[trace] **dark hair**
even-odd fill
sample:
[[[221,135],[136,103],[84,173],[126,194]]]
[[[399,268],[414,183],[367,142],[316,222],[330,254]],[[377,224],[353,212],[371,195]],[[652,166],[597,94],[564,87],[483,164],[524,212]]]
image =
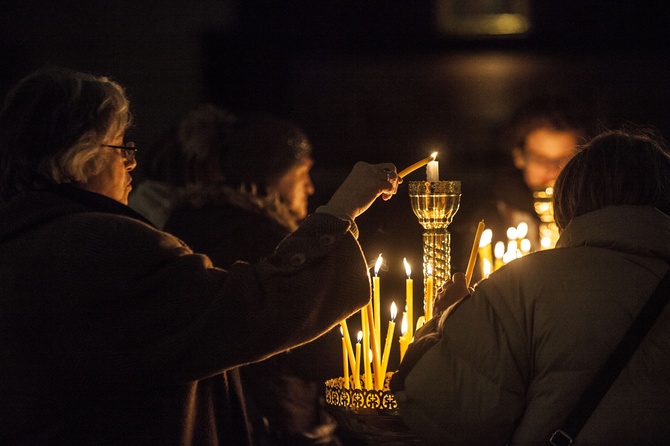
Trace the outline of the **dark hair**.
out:
[[[561,231],[575,218],[592,211],[611,205],[640,205],[653,206],[670,216],[670,156],[665,142],[657,131],[649,129],[622,130],[607,131],[594,138],[576,155],[566,165],[558,177],[554,187],[554,205],[555,221]]]
[[[129,103],[121,86],[107,78],[61,68],[43,68],[25,77],[8,93],[0,115],[0,199],[7,199],[19,192],[36,188],[45,183],[56,182],[84,181],[87,176],[98,171],[101,167],[99,153],[103,140],[107,137],[125,132],[131,121]]]
[[[142,155],[141,173],[145,178],[166,183],[176,187],[183,187],[187,185],[208,185],[222,180],[221,161],[227,149],[228,140],[232,125],[237,121],[236,117],[225,109],[209,104],[203,104],[188,112],[178,125],[174,126],[164,133],[161,138]]]
[[[312,146],[303,131],[297,126],[291,122],[268,115],[249,115],[238,122],[233,128],[228,152],[224,159],[223,165],[226,182],[233,186],[247,185],[257,188],[259,193],[265,194],[268,187],[276,181],[302,158],[311,156]]]

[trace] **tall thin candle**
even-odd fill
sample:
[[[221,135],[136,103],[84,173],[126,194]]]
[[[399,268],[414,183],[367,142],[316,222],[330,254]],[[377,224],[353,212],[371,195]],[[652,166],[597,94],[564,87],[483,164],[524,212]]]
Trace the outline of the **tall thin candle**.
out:
[[[355,357],[355,364],[353,372],[354,388],[359,390],[361,389],[360,376],[360,365],[361,347],[361,343],[363,335],[362,331],[359,331],[357,339]]]
[[[381,376],[385,377],[388,365],[389,357],[392,343],[393,339],[393,334],[395,330],[395,320],[397,313],[397,309],[394,301],[391,305],[391,318],[388,325],[384,348],[382,357],[381,370]]]
[[[369,355],[370,351],[370,328],[368,316],[369,312],[368,313],[369,303],[361,309],[362,325],[363,330],[362,347],[363,373],[364,371],[363,379],[366,390],[372,390],[372,378]]]
[[[374,386],[375,390],[381,390],[381,383],[383,379],[381,372],[381,362],[380,355],[381,355],[378,337],[376,335],[376,330],[372,329],[369,330],[370,338],[370,345],[372,352],[372,361],[373,365],[372,370],[374,377]],[[373,317],[370,303],[368,303],[368,309],[367,313],[368,321],[368,325],[373,326]]]
[[[410,173],[416,170],[432,161],[436,159],[438,152],[433,152],[430,156],[415,163],[400,171],[397,175],[401,178],[403,178]]]
[[[349,380],[350,380],[349,369],[348,353],[343,330],[340,326],[342,337],[342,346],[343,368],[343,376],[344,382],[343,384],[345,389],[350,389]]]
[[[408,346],[407,335],[406,337],[408,325],[407,316],[406,310],[403,314],[401,324],[401,336],[399,337],[400,359],[401,363],[403,359]]]
[[[413,335],[413,281],[411,278],[411,269],[405,257],[403,260],[405,267],[407,276],[406,283],[406,302],[407,324],[407,330],[406,337],[408,343],[412,341]]]
[[[474,271],[474,267],[477,255],[481,237],[484,230],[484,222],[483,220],[479,222],[472,247],[470,257],[468,262],[466,271],[465,275],[466,281],[466,285],[469,286],[470,284],[471,278]]]
[[[426,279],[426,293],[424,315],[426,322],[433,318],[433,295],[434,279],[432,273],[432,268],[430,264],[427,264],[426,267],[427,278]]]
[[[380,269],[383,263],[383,259],[381,253],[380,253],[374,267],[373,288],[373,305],[374,327],[375,334],[377,340],[381,340],[380,312],[380,279],[378,275]],[[377,352],[378,356],[380,353],[378,350]]]
[[[343,319],[340,323],[344,338],[347,349],[347,352],[349,357],[349,361],[352,367],[355,362],[355,358],[350,336],[346,319]]]

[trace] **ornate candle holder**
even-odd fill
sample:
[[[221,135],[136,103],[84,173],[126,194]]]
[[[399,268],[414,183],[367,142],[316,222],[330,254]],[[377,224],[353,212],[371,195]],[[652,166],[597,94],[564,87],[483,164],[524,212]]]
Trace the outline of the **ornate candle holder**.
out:
[[[428,264],[431,268],[433,277],[433,295],[437,295],[435,290],[451,278],[450,256],[451,252],[450,234],[447,229],[460,206],[461,190],[461,181],[440,181],[436,182],[418,181],[409,181],[409,194],[413,211],[424,229],[423,238],[423,262],[424,284],[424,296],[426,295]]]
[[[559,237],[559,231],[554,219],[553,192],[553,186],[544,186],[533,190],[534,208],[541,221],[539,229],[540,237],[541,249],[550,249],[554,247]]]
[[[345,381],[342,377],[331,379],[325,382],[326,388],[325,401],[328,412],[335,418],[339,425],[367,444],[373,446],[395,446],[421,444],[417,437],[406,426],[398,413],[398,405],[388,386],[392,373],[390,372],[386,375],[383,390],[367,390],[363,388],[363,380],[359,383],[362,389],[354,389],[353,377],[350,377],[349,389],[344,387]]]

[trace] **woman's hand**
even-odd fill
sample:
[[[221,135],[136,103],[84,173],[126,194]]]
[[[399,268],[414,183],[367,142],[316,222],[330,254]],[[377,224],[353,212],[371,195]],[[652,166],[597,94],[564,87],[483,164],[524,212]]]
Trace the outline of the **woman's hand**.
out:
[[[385,201],[390,199],[397,191],[398,184],[402,183],[402,179],[397,174],[395,166],[391,163],[373,164],[357,162],[345,180],[335,192],[322,211],[338,215],[346,216],[353,220],[367,210],[380,194]]]
[[[436,314],[444,311],[473,292],[473,288],[468,288],[465,276],[463,273],[458,272],[453,274],[452,279],[448,281],[438,289],[437,298],[435,302],[434,307]]]

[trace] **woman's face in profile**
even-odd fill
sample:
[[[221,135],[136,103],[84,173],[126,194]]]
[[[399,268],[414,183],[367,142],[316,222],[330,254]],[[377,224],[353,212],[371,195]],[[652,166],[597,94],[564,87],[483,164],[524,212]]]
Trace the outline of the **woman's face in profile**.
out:
[[[308,197],[314,194],[314,187],[311,178],[310,173],[313,163],[312,159],[308,157],[303,157],[299,162],[285,173],[277,182],[273,187],[267,189],[274,189],[296,217],[301,220],[307,216],[308,210]]]
[[[101,170],[95,174],[90,176],[87,181],[76,183],[80,188],[106,196],[127,205],[129,193],[132,189],[131,184],[132,179],[130,173],[137,165],[133,152],[117,148],[108,147],[105,145],[124,146],[123,134],[113,139],[104,142],[99,156],[104,157]]]

